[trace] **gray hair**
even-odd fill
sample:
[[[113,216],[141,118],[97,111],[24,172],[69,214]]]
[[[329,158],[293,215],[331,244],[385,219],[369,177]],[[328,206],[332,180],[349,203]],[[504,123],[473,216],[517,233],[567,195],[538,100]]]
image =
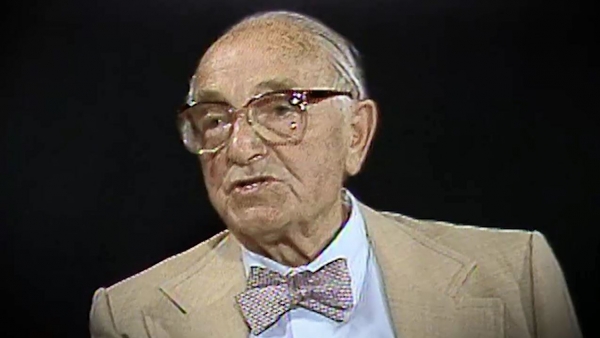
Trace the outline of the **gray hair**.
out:
[[[367,94],[365,82],[364,73],[360,63],[360,54],[350,41],[320,21],[310,16],[288,11],[269,11],[254,14],[245,18],[227,30],[225,34],[245,25],[258,21],[281,21],[290,22],[315,37],[330,57],[333,66],[336,70],[340,78],[334,85],[347,85],[352,93],[354,98],[361,100],[367,98]]]

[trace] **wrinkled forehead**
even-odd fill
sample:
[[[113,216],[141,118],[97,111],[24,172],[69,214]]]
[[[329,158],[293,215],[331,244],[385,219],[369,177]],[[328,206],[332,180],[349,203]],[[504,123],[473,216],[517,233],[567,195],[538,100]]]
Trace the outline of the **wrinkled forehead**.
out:
[[[198,102],[217,99],[229,102],[236,105],[242,105],[250,97],[267,91],[297,88],[307,89],[320,88],[330,88],[335,79],[336,73],[325,51],[311,35],[296,28],[291,28],[280,25],[271,26],[250,27],[228,33],[211,46],[202,59],[191,83],[188,101]]]

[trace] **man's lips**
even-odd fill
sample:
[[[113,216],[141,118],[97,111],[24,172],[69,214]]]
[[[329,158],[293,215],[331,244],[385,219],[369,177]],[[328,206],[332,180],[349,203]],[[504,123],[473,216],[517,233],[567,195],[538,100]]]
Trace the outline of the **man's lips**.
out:
[[[228,185],[227,190],[228,192],[232,192],[234,190],[247,189],[247,190],[258,187],[263,184],[268,183],[279,181],[275,178],[270,176],[259,176],[257,177],[247,178],[241,179],[237,179],[233,181]]]

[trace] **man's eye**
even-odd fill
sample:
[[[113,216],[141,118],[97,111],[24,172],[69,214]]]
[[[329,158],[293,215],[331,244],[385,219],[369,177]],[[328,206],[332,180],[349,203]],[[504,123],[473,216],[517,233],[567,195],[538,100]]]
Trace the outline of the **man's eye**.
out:
[[[279,116],[283,116],[291,112],[295,111],[295,109],[291,104],[287,104],[283,103],[277,105],[272,108],[272,112],[276,115]]]
[[[203,130],[207,130],[222,127],[226,124],[226,119],[222,116],[218,115],[210,116],[212,115],[208,115],[203,118],[202,123],[202,128]]]

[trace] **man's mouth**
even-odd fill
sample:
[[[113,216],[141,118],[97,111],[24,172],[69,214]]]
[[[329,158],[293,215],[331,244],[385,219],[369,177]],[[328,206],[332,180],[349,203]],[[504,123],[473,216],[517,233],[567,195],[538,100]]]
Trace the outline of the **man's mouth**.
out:
[[[257,191],[261,188],[275,181],[275,179],[271,177],[257,177],[255,178],[245,179],[234,182],[232,189],[234,192],[243,193],[249,193]]]

